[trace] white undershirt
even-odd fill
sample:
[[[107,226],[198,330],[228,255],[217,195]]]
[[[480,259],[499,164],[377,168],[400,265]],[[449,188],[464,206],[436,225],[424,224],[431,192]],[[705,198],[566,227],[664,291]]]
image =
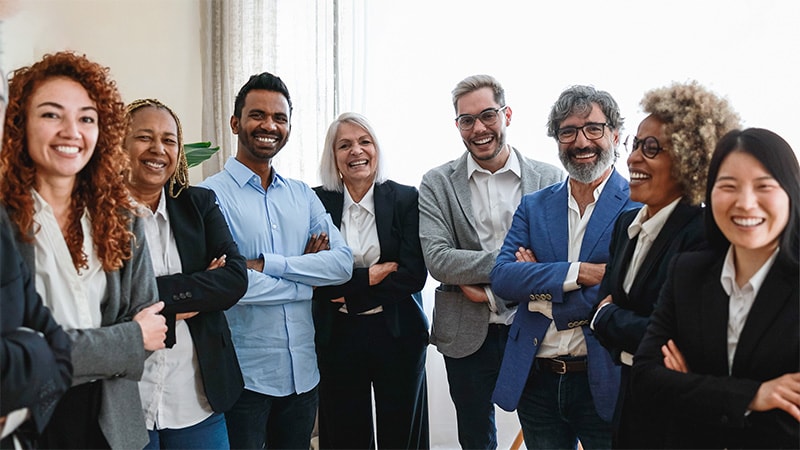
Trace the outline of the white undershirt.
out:
[[[581,288],[577,283],[577,279],[580,265],[579,258],[583,239],[597,201],[611,176],[607,176],[593,192],[594,201],[585,208],[583,216],[580,215],[579,205],[572,195],[570,180],[567,181],[568,193],[568,234],[569,238],[568,259],[572,263],[563,284],[564,293]],[[575,356],[582,356],[587,355],[587,347],[581,327],[558,331],[554,321],[549,326],[536,357],[549,358],[566,355]],[[539,312],[552,319],[552,303],[548,301],[530,301],[528,310]]]
[[[102,324],[101,306],[107,299],[107,281],[105,273],[93,247],[93,238],[90,219],[88,213],[84,211],[80,221],[83,232],[83,251],[88,257],[88,268],[78,272],[74,265],[65,240],[52,208],[37,192],[33,189],[34,209],[34,226],[39,225],[34,241],[36,266],[35,282],[37,291],[57,322],[66,330],[77,329],[99,328]]]
[[[675,209],[681,198],[679,197],[650,217],[648,205],[644,205],[639,211],[637,215],[629,226],[627,232],[629,239],[633,239],[638,236],[634,251],[623,282],[623,289],[628,294],[636,276],[654,241],[658,236],[671,214]]]
[[[521,166],[515,152],[509,148],[509,156],[504,166],[493,173],[480,167],[471,156],[467,158],[467,171],[471,196],[471,204],[475,219],[475,223],[482,250],[492,252],[496,251],[501,248],[514,216],[522,195],[521,180]],[[498,308],[497,303],[503,300],[496,296],[488,284],[484,289],[489,299],[490,318],[489,323],[511,324],[517,307],[509,308]]]
[[[380,245],[377,232],[374,203],[374,183],[358,204],[353,200],[346,186],[344,192],[343,212],[340,230],[348,246],[352,251],[354,263],[354,268],[368,268],[380,261]],[[368,315],[378,313],[383,311],[382,305],[361,313],[359,315]],[[343,304],[339,311],[347,313],[347,306]]]
[[[756,297],[768,273],[775,261],[779,251],[778,247],[756,273],[743,286],[739,287],[736,282],[736,273],[733,247],[730,246],[726,255],[720,278],[721,285],[729,298],[729,313],[727,335],[729,375],[731,372],[734,358],[740,335]]]
[[[156,351],[146,359],[139,387],[147,429],[151,430],[168,428],[173,429],[185,428],[201,422],[214,413],[205,395],[198,360],[187,323],[180,319],[176,324],[176,342],[173,347]],[[155,275],[155,277],[183,272],[180,257],[167,214],[165,198],[163,192],[155,213],[140,204],[139,210],[143,216],[146,237]]]

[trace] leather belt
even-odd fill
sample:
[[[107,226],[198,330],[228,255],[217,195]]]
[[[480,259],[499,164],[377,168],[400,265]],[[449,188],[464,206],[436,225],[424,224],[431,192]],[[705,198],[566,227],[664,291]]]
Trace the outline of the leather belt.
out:
[[[581,372],[586,372],[588,366],[586,358],[584,356],[583,358],[574,360],[565,360],[553,358],[554,359],[542,358],[535,358],[536,365],[539,369],[552,372],[557,374],[561,374]]]

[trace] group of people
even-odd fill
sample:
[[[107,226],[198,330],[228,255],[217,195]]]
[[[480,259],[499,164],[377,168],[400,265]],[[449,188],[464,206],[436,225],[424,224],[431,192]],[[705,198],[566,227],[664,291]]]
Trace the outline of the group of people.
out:
[[[269,72],[252,75],[237,94],[230,126],[237,139],[237,151],[220,172],[191,187],[180,119],[168,106],[153,98],[124,103],[107,69],[73,52],[59,52],[13,72],[0,97],[0,118],[7,107],[0,163],[2,354],[2,448],[246,448],[307,449],[316,424],[321,448],[430,448],[425,353],[430,342],[443,354],[462,449],[496,449],[495,405],[518,414],[527,448],[603,448],[800,447],[800,341],[798,283],[800,248],[800,167],[791,146],[770,130],[740,127],[739,116],[726,101],[693,81],[646,92],[641,105],[647,116],[625,143],[630,181],[615,170],[624,118],[611,94],[589,86],[569,86],[552,105],[547,126],[565,170],[525,156],[505,140],[513,115],[500,82],[488,75],[467,76],[452,92],[456,126],[466,150],[461,157],[426,172],[418,189],[389,180],[376,132],[363,115],[344,112],[329,127],[322,152],[319,187],[281,176],[271,164],[291,134],[292,100],[285,82]],[[438,283],[430,328],[420,296],[429,272]]]

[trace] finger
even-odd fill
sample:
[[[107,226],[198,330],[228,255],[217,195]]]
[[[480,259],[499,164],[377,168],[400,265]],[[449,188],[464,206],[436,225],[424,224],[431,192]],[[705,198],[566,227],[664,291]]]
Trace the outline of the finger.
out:
[[[164,307],[164,303],[163,301],[159,301],[151,305],[144,309],[151,311],[153,313],[157,313],[161,311]]]

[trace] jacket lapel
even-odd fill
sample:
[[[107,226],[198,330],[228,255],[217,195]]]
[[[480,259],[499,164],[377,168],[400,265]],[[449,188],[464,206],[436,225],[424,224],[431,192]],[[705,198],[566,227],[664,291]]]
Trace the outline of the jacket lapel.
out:
[[[450,175],[451,182],[453,186],[455,195],[466,220],[473,230],[477,230],[471,201],[471,194],[467,172],[467,160],[470,156],[469,152],[465,152],[454,164],[453,171]],[[477,236],[477,231],[475,231],[475,236]]]
[[[388,243],[391,238],[391,226],[393,217],[394,191],[387,183],[381,183],[374,186],[374,196],[375,218],[378,237],[381,249],[389,249]],[[384,253],[382,250],[382,257]]]
[[[679,203],[668,218],[652,245],[640,267],[633,285],[631,289],[631,293],[635,289],[644,287],[646,286],[637,286],[637,281],[643,282],[650,279],[649,275],[655,268],[661,264],[665,253],[676,236],[694,216],[694,207],[688,205],[683,203]]]
[[[595,206],[585,232],[584,238],[581,245],[580,258],[581,261],[592,261],[591,256],[602,236],[608,228],[613,226],[622,208],[628,200],[628,192],[627,181],[614,169]],[[609,249],[602,249],[606,251]]]
[[[702,335],[703,348],[701,353],[707,356],[714,373],[727,373],[728,368],[727,349],[727,332],[729,312],[728,307],[728,297],[725,293],[720,282],[723,259],[720,258],[718,262],[712,265],[710,271],[710,276],[705,277],[705,281],[701,287],[699,318],[700,330],[696,330]]]

